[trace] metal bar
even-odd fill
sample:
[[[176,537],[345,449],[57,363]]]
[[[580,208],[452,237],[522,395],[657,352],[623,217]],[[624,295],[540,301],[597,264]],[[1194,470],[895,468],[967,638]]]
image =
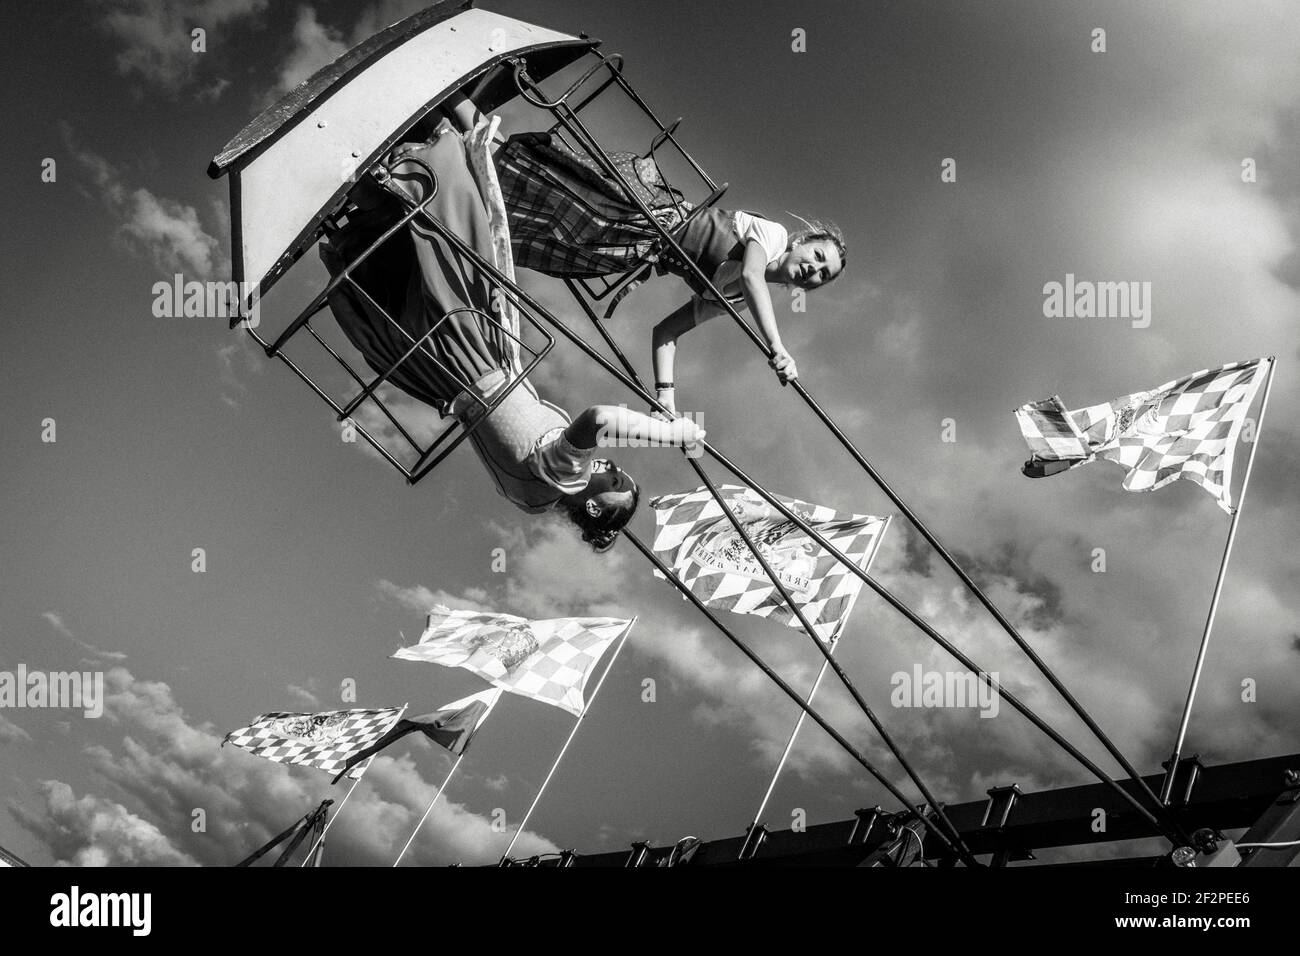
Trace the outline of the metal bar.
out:
[[[753,663],[861,765],[905,807],[911,810],[911,804],[898,788],[873,765],[866,757],[835,729],[741,639],[731,632],[676,574],[646,545],[631,531],[625,529],[622,533],[697,609]],[[926,818],[928,828],[954,855],[959,853],[948,837]]]
[[[321,346],[332,356],[336,359],[339,363],[358,384],[364,386],[364,381],[352,368],[317,332],[309,322],[303,326]],[[419,444],[408,432],[396,417],[377,396],[374,402],[391,423],[418,454],[420,450]],[[340,414],[340,418],[345,417]]]
[[[340,406],[283,352],[272,353],[283,362],[323,400],[337,412]],[[380,454],[410,480],[410,472],[392,454],[383,444],[374,438],[364,426],[359,423],[353,422],[356,428]],[[251,328],[246,330],[251,335],[260,342],[264,341]]]
[[[1246,496],[1271,389],[1275,364],[1275,356],[1268,356],[1269,367],[1262,397],[1260,411],[1239,499],[1231,519],[1227,537],[1194,667],[1193,672],[1170,760],[1170,765],[1163,783],[1160,796],[1161,801],[1168,803],[1203,668],[1236,533],[1241,512]]]
[[[629,376],[635,380],[639,381],[639,377],[634,367],[587,302],[578,292],[573,280],[566,277],[564,281],[574,298],[584,310],[594,326]]]
[[[309,811],[283,831],[235,865],[237,867],[247,867],[273,849],[301,828],[310,828],[319,817],[333,801],[326,799],[314,810]]]
[[[1163,802],[1146,787],[1137,771],[1050,668],[1025,640],[1014,626],[991,601],[944,547],[831,419],[802,384],[796,380],[792,383],[795,390],[819,419],[943,559],[1029,658],[1131,778],[1156,807],[1163,808]],[[624,182],[603,148],[594,139],[576,115],[561,120],[574,123],[576,133],[591,141],[595,156],[607,173],[622,185],[629,198],[643,213],[685,265],[717,298],[725,309],[767,358],[772,358],[772,350],[721,294],[694,261],[687,256],[676,241],[651,215],[635,192]],[[630,95],[634,95],[626,83],[621,83]],[[560,117],[558,105],[554,112]]]
[[[554,102],[541,99],[533,99],[529,91],[535,91],[540,98],[542,92],[536,84],[529,80],[529,89],[525,89],[520,80],[521,73],[526,73],[524,59],[520,57],[510,58],[513,64],[516,84],[525,100],[539,109],[552,110],[562,104],[567,107],[567,99],[584,83],[604,65],[616,73],[616,68],[611,65],[616,60],[621,66],[622,58],[621,54],[597,54],[593,52],[599,61],[591,67],[562,94]]]
[[[744,525],[740,522],[698,462],[683,450],[686,459],[746,545],[802,628],[824,658],[823,667],[830,666],[901,766],[955,840],[958,853],[968,866],[979,866],[978,862],[967,851],[959,835],[920,776],[914,769],[840,664],[834,659],[832,650],[820,639],[804,612],[755,545]],[[627,362],[606,332],[597,321],[601,334],[614,349],[626,366]],[[644,386],[634,371],[629,369],[632,378],[644,392]]]
[[[424,333],[418,340],[414,340],[405,353],[385,371],[365,386],[344,408],[340,414],[340,418],[346,418],[359,404],[363,402],[394,373],[408,358],[425,345],[433,333],[441,323],[457,313],[468,312],[486,316],[488,314],[477,308],[459,308],[447,312]],[[454,373],[443,365],[444,370],[454,378]],[[440,365],[442,365],[430,351],[429,356]]]
[[[374,251],[407,223],[414,215],[417,210],[412,209],[383,233],[373,242],[352,262],[331,279],[322,290],[309,304],[282,332],[273,345],[267,347],[267,355],[278,352],[292,335],[296,333],[309,318],[324,307],[328,298],[343,281],[350,279],[351,272],[369,257]],[[437,192],[437,182],[435,177],[433,191],[423,202],[428,203]]]
[[[1102,844],[1161,836],[1101,783],[1024,793],[1017,800],[1014,813],[1003,828],[982,827],[986,799],[950,805],[946,808],[975,854]],[[1280,819],[1276,806],[1287,769],[1300,767],[1299,753],[1208,767],[1202,783],[1189,805],[1176,811],[1182,824],[1189,829],[1209,828],[1220,831],[1256,826],[1262,818]],[[757,863],[821,862],[853,865],[882,842],[874,831],[866,842],[849,847],[844,838],[856,822],[851,819],[811,825],[799,833],[788,829],[770,832]],[[734,866],[743,837],[733,836],[707,842],[698,849],[693,864]],[[622,866],[627,855],[625,850],[579,855],[576,866]],[[1106,829],[1099,832],[1092,827],[1097,809],[1105,812]],[[1159,787],[1161,773],[1147,775],[1148,786]],[[1285,856],[1276,850],[1260,850],[1258,855]],[[663,853],[666,847],[647,847],[649,854]],[[1104,865],[1104,860],[1073,865]],[[927,858],[934,859],[937,848],[927,851]],[[1161,857],[1145,857],[1142,862],[1153,862]],[[1293,840],[1299,833],[1280,835]],[[1251,866],[1264,866],[1265,858]]]

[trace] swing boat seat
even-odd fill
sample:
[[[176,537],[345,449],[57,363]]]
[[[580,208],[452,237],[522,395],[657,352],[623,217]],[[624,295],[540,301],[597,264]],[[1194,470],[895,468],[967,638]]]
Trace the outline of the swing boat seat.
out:
[[[675,139],[678,120],[665,127],[622,76],[621,57],[597,54],[599,40],[555,31],[473,7],[473,0],[440,0],[351,48],[259,114],[212,159],[207,172],[214,179],[229,177],[232,277],[240,291],[230,327],[242,327],[268,356],[280,359],[330,407],[340,421],[346,420],[413,485],[431,472],[518,386],[555,345],[543,321],[551,317],[490,263],[480,261],[425,208],[435,192],[418,205],[401,195],[406,213],[338,273],[276,334],[260,332],[262,299],[317,243],[346,224],[360,183],[385,185],[389,172],[384,161],[397,144],[426,138],[443,118],[442,105],[460,93],[487,115],[518,97],[547,112],[598,161],[609,156],[578,118],[578,113],[608,88],[618,86],[658,127],[646,156],[653,158],[668,143],[676,148],[711,193],[688,214],[707,209],[723,192]],[[491,277],[521,317],[544,341],[535,349],[490,314],[520,349],[519,374],[493,396],[468,429],[455,419],[433,441],[422,445],[384,401],[383,388],[400,365],[421,349],[432,359],[426,342],[446,314],[419,341],[411,338],[406,354],[376,377],[357,370],[310,322],[342,282],[366,294],[352,277],[353,269],[418,216]],[[335,398],[285,350],[303,331],[338,364],[357,391]],[[626,273],[579,287],[565,280],[578,303],[594,321],[591,302],[623,292],[645,273],[640,264]],[[546,99],[538,84],[590,55],[596,62],[556,100]],[[371,402],[405,444],[392,448],[352,415]],[[608,75],[575,106],[569,100],[602,69]],[[401,328],[393,317],[371,300],[385,320]]]

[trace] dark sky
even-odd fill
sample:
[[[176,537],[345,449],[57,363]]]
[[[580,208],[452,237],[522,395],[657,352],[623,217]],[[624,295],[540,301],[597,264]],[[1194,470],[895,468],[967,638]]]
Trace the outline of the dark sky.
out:
[[[227,184],[206,178],[207,160],[264,105],[355,42],[419,7],[419,3],[124,0],[6,6],[4,305],[0,493],[0,669],[106,670],[111,700],[98,721],[57,710],[0,712],[0,844],[35,863],[232,863],[325,796],[329,778],[216,747],[223,733],[268,710],[336,709],[342,680],[356,680],[359,707],[409,703],[421,713],[482,688],[470,673],[392,660],[435,600],[534,616],[639,614],[640,623],[518,848],[619,849],[635,839],[735,836],[750,822],[796,710],[624,546],[597,558],[564,526],[523,516],[494,494],[466,449],[414,490],[378,459],[342,442],[328,412],[285,368],[267,362],[217,320],[154,317],[152,285],[160,279],[224,277],[229,271]],[[1018,474],[1025,452],[1011,409],[1056,393],[1078,408],[1232,361],[1276,353],[1277,377],[1187,747],[1210,763],[1296,751],[1300,716],[1295,473],[1300,457],[1296,382],[1300,131],[1300,7],[1286,2],[659,3],[496,2],[485,8],[560,30],[589,33],[626,58],[626,75],[663,117],[685,116],[680,135],[728,191],[724,206],[837,220],[848,238],[848,271],[794,314],[777,288],[777,318],[807,384],[893,485],[955,551],[1143,772],[1152,772],[1169,751],[1228,525],[1211,497],[1186,481],[1147,495],[1121,491],[1119,468],[1103,463],[1035,483]],[[1013,781],[1025,790],[1086,781],[1083,771],[1014,712],[890,709],[891,674],[952,665],[875,596],[862,594],[839,651],[846,668],[943,800],[963,801]],[[847,511],[886,515],[892,507],[724,319],[685,338],[678,356],[679,407],[701,414],[712,441],[776,491]],[[495,860],[508,838],[491,821],[520,819],[573,720],[567,714],[506,694],[411,853],[416,863]],[[875,565],[884,583],[1078,742],[1086,735],[996,627],[897,517]],[[445,753],[409,739],[378,760],[330,834],[332,863],[390,863],[449,766]],[[817,729],[806,729],[767,814],[784,828],[797,808],[818,823],[891,799]],[[1151,282],[1152,321],[1044,318],[1043,286],[1070,274],[1086,280]],[[650,326],[687,296],[682,284],[662,278],[629,298],[610,327],[642,369],[648,369]],[[629,397],[565,347],[538,373],[538,386],[569,410]],[[819,659],[798,632],[739,616],[728,621],[799,688],[810,685]],[[695,487],[678,455],[639,448],[619,456],[650,495]],[[829,682],[818,699],[828,716],[911,792],[845,694]],[[612,145],[644,149],[644,132],[616,111],[598,114]],[[312,262],[278,294],[301,301],[322,271]],[[528,286],[577,324],[553,285],[529,276]],[[207,29],[207,53],[190,52],[191,27]],[[940,182],[943,159],[956,159],[957,182]],[[206,549],[207,572],[191,572],[192,549]],[[1093,28],[1106,29],[1106,53],[1091,52]],[[41,182],[43,159],[57,161],[57,181]],[[496,547],[506,548],[507,572],[491,572]],[[57,442],[40,441],[45,418],[56,420]],[[806,31],[807,52],[791,51],[792,30]],[[1095,548],[1106,549],[1107,572],[1091,571]],[[634,526],[647,539],[654,523],[646,508]],[[1242,182],[1243,159],[1255,160],[1257,182]]]

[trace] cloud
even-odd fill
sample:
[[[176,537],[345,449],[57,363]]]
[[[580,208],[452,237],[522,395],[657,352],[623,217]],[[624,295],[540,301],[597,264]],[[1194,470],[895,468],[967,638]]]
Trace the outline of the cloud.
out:
[[[43,840],[58,863],[76,866],[162,866],[194,865],[194,859],[182,852],[153,824],[132,813],[121,804],[90,795],[77,798],[67,784],[47,779],[40,784],[40,791],[45,801],[43,816],[18,808],[11,810],[21,825]]]
[[[341,33],[322,24],[318,21],[315,9],[309,6],[301,6],[292,32],[293,46],[281,69],[277,83],[263,98],[266,104],[273,102],[305,80],[317,70],[331,62],[349,49]]]
[[[2,714],[0,714],[0,742],[5,744],[18,742],[25,743],[31,743],[32,739],[29,733],[21,727],[9,720]]]
[[[137,188],[130,195],[130,202],[121,228],[122,234],[135,240],[149,250],[160,268],[175,269],[194,277],[209,277],[214,275],[214,264],[220,259],[219,242],[205,231],[193,206],[155,195],[145,188]]]
[[[434,409],[396,389],[383,385],[375,393],[410,436],[422,447],[427,448],[448,425]],[[358,407],[351,416],[354,422],[374,438],[408,468],[413,466],[417,457],[411,445],[373,400],[368,400]],[[363,436],[359,435],[353,446],[364,454],[384,464],[386,469],[392,465]],[[350,365],[364,376],[368,366],[359,358]],[[359,390],[349,379],[346,393],[350,399]]]
[[[169,274],[179,272],[189,279],[214,279],[229,273],[229,262],[222,251],[222,244],[204,228],[197,211],[193,206],[156,195],[146,188],[129,186],[122,171],[101,156],[76,144],[70,125],[62,124],[61,130],[65,145],[86,175],[86,182],[78,184],[78,188],[91,199],[100,202],[117,222],[116,238],[134,252],[144,252],[158,268]]]
[[[484,603],[488,596],[486,591],[480,588],[468,588],[460,596],[443,590],[433,590],[421,585],[406,587],[382,579],[376,582],[376,588],[382,596],[399,604],[421,615],[425,615],[436,604],[443,604],[455,610],[486,611],[490,608]]]
[[[315,710],[321,707],[320,699],[310,690],[295,684],[291,684],[286,687],[288,693],[309,708]]]
[[[192,723],[177,703],[167,683],[138,679],[123,667],[106,673],[106,716],[125,733],[116,748],[93,745],[84,750],[88,763],[112,798],[95,793],[77,797],[66,783],[45,780],[40,786],[41,805],[33,810],[10,801],[9,811],[24,828],[48,847],[57,862],[81,865],[232,865],[328,796],[338,801],[345,783],[332,789],[325,774],[263,760],[229,746],[221,748],[222,735],[209,725]],[[411,756],[378,756],[329,834],[326,862],[341,865],[389,865],[438,789],[417,771]],[[489,863],[497,859],[509,837],[493,827],[492,820],[451,801],[439,800],[406,860],[408,864]],[[521,853],[555,852],[555,844],[530,832],[520,838]],[[206,832],[192,832],[197,809],[206,817]]]
[[[40,616],[59,634],[102,661],[108,661],[119,662],[127,659],[127,655],[123,652],[105,651],[92,644],[77,638],[64,622],[61,614],[56,611],[46,611]]]
[[[422,0],[385,0],[363,8],[351,29],[347,32],[321,23],[314,7],[300,6],[292,32],[292,47],[285,58],[276,83],[262,98],[264,105],[273,102],[354,46],[396,21],[404,18],[427,5]]]
[[[215,348],[219,369],[220,399],[231,408],[238,409],[242,406],[240,399],[249,389],[243,378],[249,374],[261,374],[266,366],[261,360],[262,356],[249,342],[246,336],[240,335],[234,342]]]
[[[256,16],[266,9],[268,0],[117,0],[112,5],[100,4],[104,11],[99,26],[121,45],[115,60],[119,74],[139,77],[154,87],[174,95],[197,83],[209,62],[219,62],[220,53],[215,51],[239,22]],[[210,80],[200,93],[201,98],[216,99],[229,84],[228,79]],[[206,32],[207,52],[193,52],[192,31],[198,27]]]

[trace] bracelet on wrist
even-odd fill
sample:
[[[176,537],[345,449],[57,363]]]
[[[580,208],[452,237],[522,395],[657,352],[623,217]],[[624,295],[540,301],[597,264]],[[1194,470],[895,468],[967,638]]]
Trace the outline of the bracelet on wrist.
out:
[[[673,390],[675,387],[673,382],[662,382],[656,381],[655,386],[658,391]]]

